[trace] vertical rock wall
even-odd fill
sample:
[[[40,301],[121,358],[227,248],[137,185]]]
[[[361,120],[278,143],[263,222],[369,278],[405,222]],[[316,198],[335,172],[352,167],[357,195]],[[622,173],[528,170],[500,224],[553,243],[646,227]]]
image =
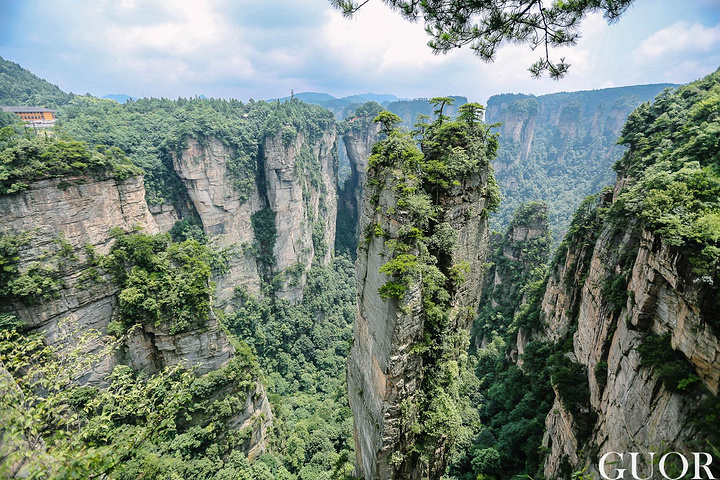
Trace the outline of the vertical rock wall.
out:
[[[430,459],[424,459],[410,449],[415,433],[410,426],[408,407],[422,397],[421,384],[426,373],[422,345],[427,340],[423,308],[422,278],[411,284],[401,300],[383,299],[377,292],[390,278],[378,270],[391,258],[392,252],[386,240],[397,238],[401,229],[409,223],[408,213],[398,206],[397,186],[402,180],[389,171],[378,175],[379,187],[365,195],[361,226],[383,229],[383,235],[368,235],[361,243],[356,264],[358,283],[358,309],[354,326],[354,338],[348,361],[348,387],[349,399],[355,422],[356,456],[356,474],[366,479],[400,479],[439,478],[445,465],[446,446],[441,442],[436,445]],[[488,172],[486,168],[482,173],[471,176],[438,197],[437,202],[444,211],[438,222],[447,222],[457,234],[457,245],[447,263],[453,265],[465,262],[469,268],[461,285],[452,295],[449,319],[451,332],[467,331],[480,297],[483,270],[488,242],[487,220],[485,215],[487,178]]]
[[[691,421],[701,400],[667,388],[652,369],[642,365],[638,348],[647,334],[669,334],[672,348],[683,355],[711,395],[717,395],[720,375],[720,339],[706,321],[706,315],[716,315],[702,306],[709,287],[693,277],[680,255],[658,237],[631,224],[619,229],[617,225],[610,223],[604,225],[596,241],[571,245],[564,259],[550,278],[542,304],[546,324],[544,337],[557,343],[571,335],[573,346],[571,358],[585,367],[590,395],[589,410],[580,417],[568,411],[560,400],[560,391],[546,422],[545,446],[549,453],[544,467],[547,478],[559,478],[565,463],[575,470],[585,467],[591,474],[597,474],[597,458],[608,452],[657,452],[676,451],[688,454],[706,449],[697,423]],[[608,283],[622,273],[623,261],[629,271],[626,300],[621,304],[613,303],[608,292]],[[640,472],[649,472],[651,466],[643,463]]]
[[[108,254],[114,240],[110,232],[116,227],[129,232],[139,227],[146,235],[160,232],[145,202],[145,192],[142,177],[131,177],[126,180],[96,180],[89,176],[35,181],[22,193],[0,196],[0,233],[26,235],[27,241],[20,249],[18,270],[22,273],[37,264],[46,269],[59,287],[56,296],[30,304],[19,302],[2,306],[3,310],[13,312],[34,329],[43,333],[51,345],[70,348],[91,329],[101,334],[87,345],[87,354],[101,353],[107,339],[106,334],[109,322],[119,316],[117,295],[119,288],[108,275],[98,273],[92,256]],[[115,366],[121,363],[149,373],[183,362],[196,367],[197,374],[201,375],[222,367],[235,353],[212,311],[209,319],[182,333],[170,334],[166,325],[143,325],[132,334],[117,353],[105,357],[80,381],[101,385]],[[258,382],[249,394],[244,410],[226,420],[231,429],[233,425],[243,428],[253,424],[253,431],[248,454],[253,457],[265,452],[267,431],[273,420],[265,390]]]
[[[260,294],[260,280],[255,259],[250,248],[255,240],[251,219],[253,214],[262,208],[263,200],[255,187],[245,202],[241,202],[239,193],[234,188],[226,167],[227,162],[234,153],[231,148],[214,139],[210,139],[202,144],[192,138],[187,138],[187,149],[173,157],[173,165],[176,172],[183,182],[201,221],[205,232],[218,247],[236,247],[238,253],[231,258],[228,272],[215,280],[217,287],[216,302],[223,307],[232,298],[235,287],[241,287],[254,294]]]
[[[116,311],[118,288],[106,278],[99,282],[88,280],[86,273],[92,266],[87,251],[92,248],[99,254],[107,254],[112,244],[111,229],[118,227],[126,231],[139,227],[147,234],[158,234],[158,229],[146,205],[144,184],[141,177],[132,177],[122,182],[112,179],[101,181],[85,177],[33,181],[26,191],[12,195],[0,196],[0,223],[3,233],[24,233],[29,236],[27,244],[21,248],[18,268],[21,273],[36,264],[51,270],[54,278],[61,286],[57,298],[30,305],[20,302],[13,304],[12,309],[33,328],[44,333],[50,344],[63,344],[73,341],[72,331],[82,332],[92,328],[104,332]],[[107,357],[86,380],[99,383],[112,369],[117,360]],[[89,347],[99,350],[102,345],[98,341]],[[57,187],[63,181],[64,190]]]
[[[212,138],[201,143],[192,138],[187,138],[187,148],[174,156],[174,168],[188,190],[188,194],[200,218],[205,232],[218,247],[235,247],[236,255],[231,258],[228,272],[215,280],[217,287],[217,304],[225,307],[232,298],[235,288],[240,287],[255,295],[259,295],[262,281],[253,247],[257,247],[257,239],[253,227],[252,216],[266,207],[274,212],[276,233],[273,254],[275,262],[271,273],[277,275],[292,267],[277,290],[278,296],[294,301],[301,299],[305,283],[305,273],[315,261],[326,265],[330,260],[335,239],[337,172],[334,129],[323,132],[318,139],[308,139],[301,132],[290,142],[286,142],[281,134],[265,137],[254,186],[246,201],[242,201],[227,171],[227,162],[235,153],[232,148]]]
[[[299,264],[298,272],[293,274],[295,278],[287,278],[278,293],[281,297],[296,301],[301,298],[305,286],[306,272],[314,261],[324,265],[330,261],[335,240],[337,205],[337,177],[335,132],[324,132],[320,139],[311,142],[300,132],[292,142],[286,142],[280,134],[266,138],[264,146],[264,174],[268,206],[274,211],[277,236],[274,248],[275,266],[277,273]]]

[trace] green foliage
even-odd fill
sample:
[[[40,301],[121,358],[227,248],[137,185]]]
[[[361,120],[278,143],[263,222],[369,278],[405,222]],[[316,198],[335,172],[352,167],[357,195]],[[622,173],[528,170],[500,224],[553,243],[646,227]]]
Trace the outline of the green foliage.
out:
[[[271,277],[276,261],[274,254],[274,248],[277,237],[277,231],[275,223],[275,212],[268,207],[258,211],[251,216],[251,222],[254,232],[256,255],[256,259],[261,272],[262,272],[266,281]]]
[[[600,360],[596,365],[594,369],[594,375],[597,382],[600,387],[603,388],[607,385],[608,368],[608,364],[606,360]]]
[[[493,163],[497,170],[496,177],[505,199],[490,220],[492,228],[502,232],[509,224],[513,214],[524,202],[537,201],[547,202],[551,229],[555,245],[561,242],[576,210],[586,196],[598,192],[606,185],[615,181],[611,166],[624,153],[624,148],[616,144],[622,120],[644,101],[650,100],[669,84],[614,88],[577,92],[567,92],[538,96],[505,94],[492,96],[488,101],[487,123],[504,122],[500,130],[498,157]]]
[[[205,245],[208,240],[199,221],[193,218],[186,218],[175,222],[175,223],[169,232],[173,242],[182,242],[186,240],[194,240]]]
[[[56,86],[36,76],[16,63],[0,58],[0,105],[7,106],[41,106],[49,108],[55,108],[68,102],[73,96],[62,91]]]
[[[641,356],[641,366],[649,367],[653,368],[657,376],[667,389],[674,392],[679,392],[698,379],[692,366],[687,360],[682,353],[672,348],[669,334],[662,335],[658,335],[651,333],[646,333],[642,338],[642,340],[637,349]]]
[[[544,292],[546,267],[552,241],[548,225],[547,205],[539,202],[531,202],[518,208],[502,240],[492,245],[491,265],[486,272],[480,310],[473,326],[473,336],[479,340],[485,335],[514,333],[513,326],[532,330],[539,327],[539,319],[535,309],[537,297]],[[516,229],[526,229],[541,232],[536,237],[523,240],[514,240],[513,233]],[[500,280],[500,284],[495,285],[496,278]]]
[[[202,99],[142,99],[122,104],[113,101],[86,97],[74,97],[61,111],[57,130],[60,135],[67,134],[92,144],[101,144],[119,148],[138,166],[144,170],[148,202],[152,204],[170,203],[178,205],[186,195],[183,185],[174,171],[173,158],[181,154],[188,146],[191,140],[204,147],[214,140],[229,148],[230,154],[225,160],[226,172],[242,203],[258,188],[262,188],[258,181],[262,146],[267,137],[280,135],[286,144],[302,132],[306,141],[319,141],[323,133],[334,126],[332,114],[322,108],[293,101],[283,103],[253,102],[243,103],[236,100]]]
[[[273,452],[272,457],[291,473],[293,478],[345,478],[350,473],[354,459],[352,431],[352,416],[346,400],[345,363],[354,318],[356,290],[354,268],[348,257],[335,257],[332,266],[314,265],[307,273],[307,283],[302,302],[295,305],[285,300],[267,297],[259,299],[241,290],[237,290],[235,312],[227,317],[228,328],[249,344],[251,349],[256,353],[267,377],[267,386],[273,407],[275,431],[271,439]]]
[[[191,238],[180,243],[172,243],[169,235],[152,236],[139,233],[129,234],[122,232],[116,232],[115,242],[110,253],[103,261],[105,268],[112,273],[121,290],[118,296],[122,319],[126,326],[142,323],[158,326],[163,323],[167,324],[171,334],[180,332],[207,321],[210,311],[210,304],[213,285],[210,281],[211,266],[215,258],[211,249]]]
[[[8,112],[0,111],[0,128],[11,127],[16,131],[22,129],[22,123],[19,117],[15,114]]]
[[[449,223],[440,221],[450,198],[466,190],[468,179],[485,178],[489,168],[489,158],[494,152],[494,137],[480,119],[481,105],[465,104],[460,120],[452,121],[442,110],[453,102],[451,98],[442,97],[430,101],[436,105],[436,121],[420,124],[415,132],[419,141],[410,133],[397,130],[400,118],[388,112],[381,112],[376,118],[387,138],[375,144],[369,162],[365,194],[378,209],[389,208],[386,213],[403,224],[394,235],[375,222],[367,224],[363,233],[367,244],[374,238],[382,238],[386,249],[391,255],[379,270],[390,278],[377,291],[382,299],[397,301],[401,312],[408,308],[404,301],[409,288],[419,289],[423,322],[423,339],[412,347],[413,354],[421,357],[423,368],[422,384],[412,405],[406,405],[401,430],[407,432],[401,452],[393,458],[395,471],[402,472],[406,463],[429,458],[435,455],[440,445],[450,447],[467,432],[462,426],[462,414],[470,409],[460,403],[460,370],[466,362],[458,360],[469,342],[467,334],[457,327],[471,312],[450,312],[452,298],[462,284],[469,265],[451,263],[458,236]],[[497,200],[489,190],[482,210],[466,212],[469,217],[485,217]],[[380,189],[392,189],[396,203],[389,207],[380,206]]]
[[[60,295],[60,289],[64,286],[60,276],[60,270],[65,268],[68,260],[76,260],[72,247],[63,236],[54,242],[57,246],[55,251],[47,253],[42,261],[35,261],[20,267],[21,250],[29,245],[32,238],[31,232],[10,233],[0,234],[0,301],[8,302],[19,301],[27,305],[33,305],[56,298]]]
[[[510,478],[524,473],[534,478],[542,478],[543,455],[540,449],[544,432],[544,422],[554,400],[554,393],[549,380],[565,353],[548,343],[532,342],[526,346],[522,371],[506,357],[507,344],[498,334],[488,339],[487,347],[478,351],[474,363],[468,366],[475,368],[466,372],[476,380],[465,384],[464,394],[477,415],[475,420],[465,422],[470,431],[469,438],[462,447],[455,449],[448,473],[461,480],[474,480],[478,478]]]
[[[10,294],[12,289],[9,287],[9,283],[17,277],[18,273],[18,268],[17,264],[20,259],[20,248],[30,242],[30,235],[26,233],[5,233],[0,235],[0,299]]]
[[[720,266],[720,158],[720,108],[720,72],[716,72],[701,80],[680,88],[663,92],[652,105],[644,105],[633,112],[623,130],[620,142],[631,148],[616,165],[617,171],[633,180],[623,190],[613,208],[612,214],[623,219],[633,214],[641,219],[643,226],[658,234],[667,245],[675,246],[686,255],[698,276],[716,277]]]
[[[420,19],[424,20],[426,32],[432,37],[428,44],[435,53],[446,53],[456,48],[468,45],[481,60],[488,62],[493,61],[498,50],[505,44],[527,44],[534,50],[539,47],[545,54],[528,69],[535,78],[546,72],[555,80],[564,77],[570,66],[564,59],[551,60],[548,48],[574,45],[580,35],[579,28],[580,20],[589,13],[600,12],[610,21],[618,19],[634,0],[612,0],[604,2],[589,0],[543,4],[539,2],[500,0],[473,2],[465,0],[446,1],[434,0],[429,1],[385,0],[386,4],[406,18],[414,21]],[[366,3],[353,0],[330,0],[331,4],[342,11],[347,16],[351,16]]]
[[[347,116],[344,122],[342,122],[341,127],[342,133],[346,134],[351,133],[361,135],[365,133],[377,119],[381,112],[385,110],[383,106],[373,101],[369,101],[356,107],[354,111]]]
[[[656,376],[667,390],[681,394],[691,401],[690,406],[692,411],[690,417],[698,431],[697,446],[704,448],[718,444],[720,440],[720,400],[717,395],[710,392],[697,375],[695,369],[683,353],[672,347],[670,333],[659,335],[652,332],[645,332],[637,349],[640,354],[640,366],[651,368]]]
[[[61,177],[72,175],[92,175],[98,177],[112,177],[122,180],[134,175],[138,175],[142,172],[130,162],[119,150],[111,148],[91,148],[85,143],[72,140],[60,140],[54,137],[30,134],[23,136],[16,134],[11,127],[5,127],[0,132],[0,194],[12,194],[26,189],[29,182],[39,179]]]
[[[77,380],[113,354],[125,338],[103,345],[101,332],[93,330],[79,331],[73,324],[63,324],[61,330],[67,336],[62,343],[75,345],[63,348],[46,346],[39,334],[25,334],[13,325],[0,329],[0,355],[4,359],[0,379],[0,415],[3,419],[3,428],[0,432],[0,476],[13,479],[21,468],[20,476],[34,478],[96,478],[131,479],[149,477],[156,478],[283,478],[259,474],[270,469],[261,458],[252,467],[239,451],[247,447],[249,431],[237,432],[228,429],[226,422],[233,415],[242,413],[248,396],[254,387],[258,367],[249,350],[241,345],[236,356],[224,368],[196,378],[190,370],[181,365],[164,369],[153,376],[139,375],[126,366],[118,365],[107,378],[108,385],[103,388],[78,384]]]
[[[607,277],[601,288],[601,293],[606,301],[612,304],[613,308],[616,313],[625,307],[629,294],[627,288],[628,279],[622,274],[618,274]]]
[[[33,305],[43,301],[59,297],[62,282],[55,278],[57,271],[51,267],[34,262],[25,271],[21,272],[14,278],[8,282],[7,287],[11,295],[29,305]]]
[[[400,117],[386,110],[381,110],[378,114],[373,121],[380,124],[381,132],[388,135],[397,128],[402,121]]]

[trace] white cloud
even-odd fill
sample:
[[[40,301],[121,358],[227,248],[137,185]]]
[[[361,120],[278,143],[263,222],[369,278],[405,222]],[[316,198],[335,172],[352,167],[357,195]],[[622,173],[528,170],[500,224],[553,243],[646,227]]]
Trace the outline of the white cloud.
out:
[[[707,27],[699,23],[690,24],[684,21],[674,23],[668,27],[658,31],[642,42],[639,47],[632,52],[632,56],[635,62],[642,64],[652,63],[663,59],[669,56],[677,57],[692,54],[716,51],[720,49],[720,24],[713,27]]]
[[[564,58],[572,65],[569,76],[558,83],[547,78],[533,82],[527,69],[541,54],[522,45],[507,45],[499,51],[495,63],[483,63],[467,47],[444,55],[432,55],[423,25],[410,23],[379,0],[366,4],[354,19],[345,19],[324,0],[55,0],[25,0],[19,7],[6,12],[14,16],[12,32],[0,33],[0,48],[19,55],[8,56],[65,89],[102,95],[111,92],[172,97],[202,95],[266,98],[285,95],[291,91],[325,91],[337,96],[372,91],[410,97],[456,94],[484,102],[490,94],[510,91],[540,94],[561,90],[601,88],[606,86],[663,81],[688,81],[710,71],[720,63],[720,28],[696,24],[711,21],[696,12],[688,17],[671,16],[670,22],[655,14],[649,21],[647,9],[657,12],[659,0],[637,0],[637,8],[611,27],[600,15],[590,15],[581,23],[582,37],[575,47],[551,50],[552,59]],[[52,37],[32,33],[53,31]],[[31,22],[37,29],[21,28]],[[670,11],[664,6],[659,13]]]

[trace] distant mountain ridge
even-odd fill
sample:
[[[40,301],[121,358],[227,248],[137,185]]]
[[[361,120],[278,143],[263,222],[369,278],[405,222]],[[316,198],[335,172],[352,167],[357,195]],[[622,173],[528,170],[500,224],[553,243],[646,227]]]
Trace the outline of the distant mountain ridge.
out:
[[[661,84],[617,87],[605,89],[556,93],[539,96],[523,94],[501,94],[490,97],[487,102],[486,119],[488,124],[499,123],[500,143],[498,155],[494,161],[495,175],[504,196],[503,202],[491,220],[492,227],[502,232],[507,226],[514,212],[521,204],[532,201],[547,201],[552,234],[556,243],[563,237],[574,211],[586,196],[597,192],[613,181],[615,175],[610,166],[623,155],[624,148],[615,144],[629,114],[642,103],[651,100],[663,90],[679,86],[665,83]]]
[[[18,64],[0,57],[0,105],[7,106],[36,106],[50,108],[56,108],[69,102],[73,95],[63,92],[58,86],[40,78]]]
[[[104,96],[101,98],[114,100],[121,104],[125,103],[129,101],[133,101],[137,100],[137,98],[124,94],[109,94]]]
[[[392,102],[408,99],[402,99],[392,94],[381,94],[369,93],[357,94],[338,98],[332,95],[321,92],[300,92],[287,97],[268,99],[268,101],[286,101],[295,98],[305,103],[316,104],[333,112],[338,120],[342,120],[358,106],[364,103],[372,101],[380,104],[386,106]]]

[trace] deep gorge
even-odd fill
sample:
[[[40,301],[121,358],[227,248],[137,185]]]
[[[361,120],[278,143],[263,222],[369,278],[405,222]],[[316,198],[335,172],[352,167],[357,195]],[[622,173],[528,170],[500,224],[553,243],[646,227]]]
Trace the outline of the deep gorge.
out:
[[[408,134],[402,121],[375,102],[360,105],[344,120],[323,108],[298,101],[249,102],[197,99],[142,99],[127,104],[59,92],[60,119],[51,136],[29,135],[12,123],[2,124],[0,186],[0,353],[0,407],[10,427],[0,427],[3,476],[108,474],[110,478],[137,478],[143,472],[156,478],[416,479],[596,478],[598,458],[608,451],[709,451],[718,458],[718,304],[718,72],[697,82],[658,94],[664,85],[538,97],[492,96],[486,109],[472,102],[449,107],[453,99],[435,99],[435,115]],[[31,355],[42,365],[75,373],[54,380],[45,397],[36,397],[23,355]],[[339,147],[350,162],[347,182],[339,183]],[[537,202],[567,184],[562,212],[557,198]],[[39,428],[26,427],[47,410],[57,413]],[[55,433],[70,427],[78,432],[72,440]],[[602,189],[613,168],[616,184]],[[626,148],[612,147],[618,136]],[[40,353],[44,341],[53,352]]]

